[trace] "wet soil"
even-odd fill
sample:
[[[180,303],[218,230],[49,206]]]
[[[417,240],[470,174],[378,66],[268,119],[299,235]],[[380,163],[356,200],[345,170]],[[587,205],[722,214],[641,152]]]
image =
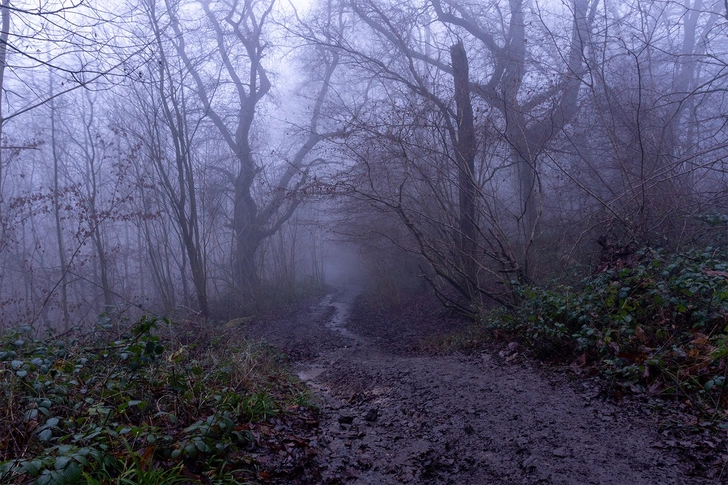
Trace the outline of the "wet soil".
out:
[[[314,457],[306,474],[306,483],[396,484],[401,483],[482,484],[697,484],[728,483],[725,466],[728,451],[719,447],[701,457],[708,462],[700,470],[677,449],[664,444],[666,438],[658,433],[656,420],[638,408],[609,404],[590,380],[569,380],[565,374],[545,370],[532,362],[510,358],[518,352],[506,347],[507,352],[485,351],[472,355],[435,355],[422,351],[421,341],[462,327],[466,323],[439,315],[436,305],[425,298],[413,299],[397,310],[360,297],[360,289],[346,286],[302,308],[254,323],[247,330],[253,337],[263,337],[290,355],[297,375],[308,384],[320,406],[319,425],[307,440]]]

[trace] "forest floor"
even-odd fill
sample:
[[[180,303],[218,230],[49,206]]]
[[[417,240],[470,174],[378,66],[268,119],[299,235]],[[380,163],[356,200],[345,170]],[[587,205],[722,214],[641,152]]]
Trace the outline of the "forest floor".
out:
[[[441,335],[462,330],[467,323],[441,315],[427,298],[414,298],[398,308],[383,307],[355,287],[343,287],[317,301],[254,321],[246,328],[250,336],[263,338],[289,355],[295,372],[308,384],[319,407],[319,426],[306,431],[310,457],[299,474],[299,483],[356,484],[438,483],[447,484],[701,484],[728,483],[728,452],[725,441],[710,433],[684,440],[640,402],[611,402],[601,381],[545,365],[520,354],[514,344],[494,343],[490,348],[466,355],[440,355],[426,344]],[[284,482],[293,484],[290,472]]]

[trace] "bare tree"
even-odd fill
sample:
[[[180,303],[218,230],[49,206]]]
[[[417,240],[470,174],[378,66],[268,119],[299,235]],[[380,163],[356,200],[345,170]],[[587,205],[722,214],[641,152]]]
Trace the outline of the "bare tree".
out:
[[[196,133],[204,114],[195,109],[188,100],[189,90],[185,83],[185,72],[175,67],[176,51],[172,46],[170,59],[170,48],[164,26],[164,8],[160,13],[156,1],[145,1],[143,5],[153,40],[154,50],[148,77],[141,82],[133,82],[132,86],[138,102],[138,109],[129,112],[129,117],[135,117],[123,128],[133,133],[145,146],[145,152],[154,169],[170,215],[183,249],[181,276],[183,292],[186,298],[187,278],[185,270],[188,264],[195,295],[197,311],[205,318],[209,315],[208,301],[206,256],[198,207],[199,190],[195,162],[196,153],[194,143]],[[143,221],[150,249],[154,253],[148,221]],[[155,255],[153,259],[157,275],[161,276],[159,269],[164,266]],[[174,298],[163,290],[167,304],[171,304]]]
[[[283,167],[275,181],[270,181],[271,192],[265,200],[255,200],[255,183],[263,173],[271,176],[251,144],[259,108],[272,87],[264,61],[268,48],[264,36],[274,5],[273,1],[245,0],[221,6],[207,1],[199,1],[210,27],[217,49],[212,53],[232,99],[219,100],[222,85],[209,84],[206,72],[211,66],[201,59],[194,59],[191,54],[183,24],[173,6],[168,3],[168,13],[177,51],[194,82],[196,94],[202,104],[205,113],[211,121],[236,162],[232,169],[216,167],[225,176],[232,189],[233,206],[230,226],[233,234],[233,280],[236,293],[249,299],[255,296],[259,287],[259,274],[255,259],[256,252],[264,239],[276,233],[292,215],[302,200],[302,194],[298,190],[308,182],[311,151],[328,135],[320,132],[321,112],[329,90],[329,82],[338,65],[337,54],[324,50],[319,51],[322,70],[307,129],[307,134],[291,159],[278,161]]]
[[[595,19],[599,24],[588,43],[581,111],[572,128],[564,131],[561,156],[547,155],[548,165],[557,168],[551,177],[563,177],[568,184],[560,194],[549,195],[554,204],[583,196],[579,210],[584,224],[563,232],[573,238],[569,245],[575,247],[588,236],[598,241],[606,255],[624,253],[637,244],[657,244],[675,247],[691,241],[697,226],[694,216],[715,206],[719,199],[722,174],[721,161],[727,145],[717,135],[724,125],[715,107],[724,102],[723,68],[714,61],[726,47],[719,40],[717,2],[709,5],[696,1],[684,5],[668,2],[622,4],[619,13],[605,7]]]
[[[349,30],[343,36],[332,37],[324,25],[313,40],[338,50],[359,79],[360,97],[350,104],[360,131],[346,143],[350,155],[361,170],[359,180],[352,180],[351,189],[358,196],[375,201],[382,210],[399,215],[414,240],[407,250],[419,252],[436,274],[469,302],[460,309],[469,312],[471,304],[480,305],[483,297],[512,305],[514,295],[508,291],[511,280],[529,281],[534,275],[532,245],[539,235],[541,158],[578,112],[578,99],[584,73],[583,51],[598,3],[581,0],[565,3],[566,16],[525,10],[523,1],[493,2],[484,5],[434,0],[423,7],[370,0],[353,0],[340,3]],[[539,34],[554,47],[550,51],[529,43],[528,35]],[[503,174],[515,169],[515,190],[508,190]],[[565,27],[556,34],[550,31],[555,20]],[[449,304],[462,305],[450,298]]]

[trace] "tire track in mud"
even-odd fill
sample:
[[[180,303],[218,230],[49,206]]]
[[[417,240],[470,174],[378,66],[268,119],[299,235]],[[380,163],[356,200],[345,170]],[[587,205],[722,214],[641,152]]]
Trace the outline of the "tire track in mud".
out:
[[[355,288],[347,288],[327,296],[321,304],[335,308],[324,328],[336,337],[322,339],[337,343],[322,350],[313,361],[299,364],[296,371],[320,399],[323,416],[319,433],[312,445],[320,447],[319,462],[324,483],[383,484],[414,483],[473,484],[688,484],[721,483],[690,477],[675,452],[653,448],[659,441],[649,419],[625,415],[625,411],[586,393],[578,393],[565,382],[550,381],[531,368],[518,364],[505,364],[487,352],[476,356],[403,356],[380,344],[383,335],[361,335],[346,327],[358,292]]]

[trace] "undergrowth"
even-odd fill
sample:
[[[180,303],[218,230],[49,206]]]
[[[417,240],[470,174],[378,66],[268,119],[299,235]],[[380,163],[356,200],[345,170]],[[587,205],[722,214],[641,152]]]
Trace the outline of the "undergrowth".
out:
[[[257,425],[303,401],[301,387],[286,377],[277,365],[276,356],[267,346],[243,341],[218,343],[216,347],[200,347],[162,341],[157,327],[170,325],[166,319],[143,317],[125,336],[113,342],[86,342],[51,339],[40,341],[30,337],[29,328],[0,337],[0,483],[27,484],[103,484],[248,483],[255,480],[258,469],[250,453],[259,439]]]
[[[514,311],[499,310],[487,313],[483,319],[481,328],[525,342],[540,358],[559,358],[583,368],[591,368],[610,378],[625,391],[670,397],[696,409],[707,417],[720,421],[725,419],[728,402],[726,387],[728,344],[728,253],[710,248],[674,254],[647,248],[630,258],[584,280],[578,287],[556,286],[552,288],[524,287],[519,290],[521,303]]]

